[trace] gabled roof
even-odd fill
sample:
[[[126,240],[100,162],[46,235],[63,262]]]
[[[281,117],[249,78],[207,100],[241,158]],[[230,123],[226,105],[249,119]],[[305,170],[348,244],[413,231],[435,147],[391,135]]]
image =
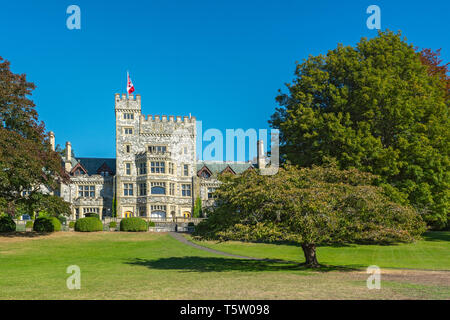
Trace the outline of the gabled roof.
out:
[[[116,173],[116,159],[114,158],[77,158],[78,162],[82,164],[82,165],[87,171],[88,175],[90,175],[99,174],[99,170],[102,166],[105,167],[105,164],[111,170],[113,175]]]
[[[204,167],[208,168],[209,171],[214,174],[219,174],[229,167],[235,174],[240,174],[249,169],[253,167],[253,164],[249,162],[232,162],[210,161],[198,161],[197,164],[197,172],[201,170]]]
[[[205,164],[201,169],[197,171],[197,176],[202,177],[202,173],[205,172],[210,176],[214,175],[213,174],[210,170]]]
[[[77,169],[81,169],[84,173],[84,174],[88,174],[87,170],[84,167],[81,163],[78,163],[71,169],[70,174],[73,174]]]

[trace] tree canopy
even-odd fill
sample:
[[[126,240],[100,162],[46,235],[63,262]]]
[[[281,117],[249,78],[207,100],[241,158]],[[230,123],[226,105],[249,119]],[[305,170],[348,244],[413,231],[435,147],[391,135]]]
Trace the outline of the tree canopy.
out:
[[[38,120],[38,115],[33,101],[28,98],[36,86],[32,83],[27,81],[25,75],[14,74],[10,70],[10,63],[0,57],[0,193],[1,203],[7,206],[6,210],[12,215],[17,204],[30,199],[29,195],[41,191],[42,186],[52,189],[57,187],[58,181],[66,180],[67,177],[62,167],[58,153],[52,150],[49,141],[49,136],[45,129],[44,123]],[[26,192],[27,196],[25,198],[22,192]]]
[[[280,149],[283,159],[304,167],[324,164],[334,158],[341,169],[355,168],[378,175],[380,179],[377,183],[384,184],[394,193],[398,201],[411,204],[422,213],[429,224],[441,228],[448,224],[450,171],[449,150],[450,132],[448,90],[448,78],[436,55],[429,51],[419,53],[398,34],[387,31],[370,40],[363,38],[355,47],[339,45],[325,55],[312,56],[296,66],[294,82],[287,84],[288,93],[280,93],[277,99],[280,105],[268,123],[280,130]]]
[[[376,177],[369,173],[363,173],[356,169],[340,170],[332,165],[328,167],[299,168],[292,166],[286,166],[273,176],[264,176],[252,171],[236,176],[227,175],[222,177],[222,184],[215,192],[216,206],[208,215],[208,219],[198,225],[194,235],[201,239],[260,241],[291,241],[301,244],[308,266],[318,266],[315,250],[317,245],[355,243],[389,243],[399,241],[412,241],[425,231],[425,225],[422,219],[412,207],[401,205],[390,200],[381,187],[373,186],[372,182]]]

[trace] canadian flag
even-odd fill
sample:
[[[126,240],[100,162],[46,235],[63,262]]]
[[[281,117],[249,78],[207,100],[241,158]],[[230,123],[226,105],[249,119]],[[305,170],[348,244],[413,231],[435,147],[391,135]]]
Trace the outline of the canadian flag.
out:
[[[130,78],[128,71],[127,72],[127,93],[130,94],[134,92],[135,91],[134,86]]]

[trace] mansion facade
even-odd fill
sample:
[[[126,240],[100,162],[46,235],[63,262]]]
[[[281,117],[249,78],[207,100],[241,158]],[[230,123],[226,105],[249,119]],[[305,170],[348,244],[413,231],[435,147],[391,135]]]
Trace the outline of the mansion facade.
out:
[[[171,219],[177,217],[192,217],[194,204],[197,198],[201,198],[203,207],[213,204],[213,193],[220,183],[216,176],[224,172],[239,174],[247,170],[251,170],[260,166],[263,157],[262,146],[258,143],[257,165],[250,162],[232,162],[198,161],[196,153],[196,118],[189,116],[144,116],[141,111],[141,96],[115,94],[116,144],[116,158],[97,158],[77,157],[73,151],[71,143],[67,142],[62,160],[65,170],[70,176],[70,183],[60,185],[59,195],[72,205],[72,219],[82,218],[88,213],[97,213],[100,217],[111,216],[113,212],[113,202],[115,202],[117,218],[132,217],[146,217],[162,219]],[[54,149],[55,135],[50,132],[50,141]]]

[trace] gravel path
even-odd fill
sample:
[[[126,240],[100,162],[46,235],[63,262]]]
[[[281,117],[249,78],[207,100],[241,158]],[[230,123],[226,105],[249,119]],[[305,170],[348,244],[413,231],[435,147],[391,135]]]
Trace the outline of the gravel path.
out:
[[[200,250],[206,251],[207,252],[225,256],[243,259],[252,260],[266,260],[264,259],[256,258],[237,255],[224,252],[205,247],[194,243],[186,239],[182,234],[174,232],[169,232],[169,235],[173,237],[175,239],[185,244]]]

